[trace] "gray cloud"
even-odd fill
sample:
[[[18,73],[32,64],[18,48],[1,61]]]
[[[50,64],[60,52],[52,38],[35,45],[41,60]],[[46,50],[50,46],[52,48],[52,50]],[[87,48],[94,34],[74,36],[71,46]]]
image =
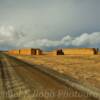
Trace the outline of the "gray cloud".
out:
[[[28,47],[39,47],[47,49],[45,48],[61,47],[74,46],[79,47],[77,46],[88,47],[100,47],[99,44],[100,38],[99,40],[100,24],[100,0],[0,0],[0,48],[3,49],[13,48]]]
[[[0,49],[6,49],[17,48],[18,47],[18,43],[22,36],[22,35],[21,31],[20,34],[13,26],[9,25],[10,26],[1,26],[0,29]]]
[[[66,35],[66,36],[59,40],[51,40],[46,38],[40,39],[36,39],[32,38],[35,36],[32,34],[27,34],[19,32],[17,32],[13,26],[7,26],[9,27],[2,26],[0,29],[0,47],[3,48],[8,48],[6,47],[15,48],[19,48],[26,47],[24,48],[28,47],[39,48],[46,49],[46,50],[50,48],[66,47],[85,47],[83,46],[88,47],[98,47],[98,46],[100,43],[100,32],[95,32],[90,34],[86,33],[82,33],[81,35],[77,36]]]
[[[84,46],[89,47],[93,47],[97,46],[97,48],[100,43],[100,32],[95,32],[90,34],[87,33],[83,33],[79,36],[75,37],[68,35],[62,38],[61,40],[57,41],[47,39],[43,39],[34,41],[34,40],[29,42],[24,45],[24,46],[28,47],[29,46],[30,47],[34,45],[34,46],[39,47],[48,47],[46,48],[51,47],[56,47],[54,48],[59,47],[70,47],[68,46],[72,47],[70,46],[74,47],[72,46],[77,47],[78,47],[82,46],[80,47]]]

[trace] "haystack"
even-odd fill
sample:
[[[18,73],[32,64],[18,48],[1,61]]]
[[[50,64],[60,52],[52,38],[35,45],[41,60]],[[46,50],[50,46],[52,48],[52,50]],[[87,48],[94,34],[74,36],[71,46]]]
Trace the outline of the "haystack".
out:
[[[30,48],[26,48],[24,49],[20,49],[20,55],[36,55],[36,49]]]
[[[42,50],[38,49],[36,49],[36,55],[42,55]]]
[[[97,49],[93,48],[64,48],[66,49],[62,49],[65,55],[93,55],[98,53]]]

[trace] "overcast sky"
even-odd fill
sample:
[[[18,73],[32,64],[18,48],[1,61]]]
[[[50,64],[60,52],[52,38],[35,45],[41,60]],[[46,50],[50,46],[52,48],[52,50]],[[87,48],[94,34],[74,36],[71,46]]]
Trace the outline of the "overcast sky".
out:
[[[23,47],[38,47],[43,49],[63,47],[99,47],[100,41],[100,0],[0,0],[0,49],[20,48]]]

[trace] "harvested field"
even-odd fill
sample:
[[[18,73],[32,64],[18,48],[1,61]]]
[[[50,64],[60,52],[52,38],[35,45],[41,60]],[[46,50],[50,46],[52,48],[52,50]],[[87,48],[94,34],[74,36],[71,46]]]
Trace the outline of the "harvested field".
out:
[[[65,56],[17,56],[17,57],[26,61],[37,65],[41,65],[41,67],[43,66],[57,71],[64,74],[69,75],[84,83],[89,84],[95,87],[100,88],[100,55],[80,56],[74,56],[76,55],[69,56],[63,55]]]
[[[98,100],[100,97],[99,92],[95,90],[94,92],[93,90],[86,88],[88,87],[84,86],[76,80],[71,77],[67,76],[65,76],[49,69],[50,70],[45,70],[48,68],[44,68],[41,66],[33,65],[18,59],[17,59],[14,57],[3,54],[0,54],[0,91],[0,96],[1,100]],[[84,88],[81,88],[82,87]]]

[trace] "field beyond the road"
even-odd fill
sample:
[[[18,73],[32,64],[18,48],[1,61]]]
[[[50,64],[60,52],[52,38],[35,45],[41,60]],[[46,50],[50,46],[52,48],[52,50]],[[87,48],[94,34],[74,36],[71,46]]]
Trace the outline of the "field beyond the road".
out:
[[[87,84],[93,85],[95,87],[100,88],[100,55],[84,56],[78,56],[70,55],[72,56],[67,55],[59,56],[46,56],[40,55],[42,56],[17,56],[17,58],[24,60],[33,64],[39,65],[50,68],[51,69],[55,70],[61,73],[71,76],[80,81]]]

